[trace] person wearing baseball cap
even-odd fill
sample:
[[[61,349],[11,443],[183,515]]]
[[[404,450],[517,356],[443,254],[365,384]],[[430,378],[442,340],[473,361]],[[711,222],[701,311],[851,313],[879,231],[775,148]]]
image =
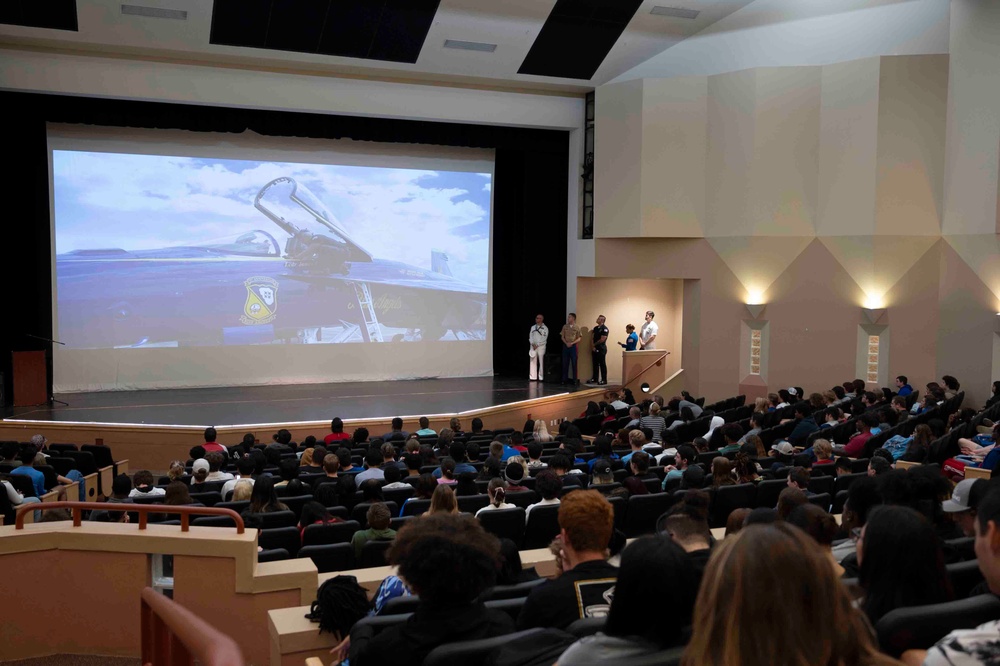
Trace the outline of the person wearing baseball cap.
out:
[[[788,441],[779,441],[771,446],[771,450],[776,455],[781,455],[790,456],[794,455],[794,447]]]
[[[592,470],[593,474],[592,476],[591,485],[605,485],[615,483],[612,468],[611,461],[605,458],[601,458],[596,460]]]
[[[954,486],[952,497],[942,503],[942,511],[951,514],[953,519],[966,536],[974,536],[974,525],[978,504],[990,486],[989,482],[985,479],[964,479]]]

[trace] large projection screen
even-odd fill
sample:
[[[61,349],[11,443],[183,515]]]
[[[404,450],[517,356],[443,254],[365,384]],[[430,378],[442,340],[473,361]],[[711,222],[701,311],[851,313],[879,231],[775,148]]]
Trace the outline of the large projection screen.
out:
[[[199,133],[170,130],[117,130],[49,125],[52,206],[54,338],[54,392],[60,392],[386,380],[492,375],[491,268],[493,151],[409,145]]]

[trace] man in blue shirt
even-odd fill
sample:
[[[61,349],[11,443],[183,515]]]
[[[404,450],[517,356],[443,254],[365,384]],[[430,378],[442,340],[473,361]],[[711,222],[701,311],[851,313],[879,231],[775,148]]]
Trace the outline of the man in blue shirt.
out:
[[[449,451],[449,455],[456,464],[454,474],[456,477],[460,474],[470,472],[474,474],[478,474],[477,470],[466,459],[466,446],[464,442],[453,442],[450,446]],[[434,470],[433,475],[436,479],[441,477],[441,471],[440,467]]]
[[[22,451],[19,457],[21,465],[10,472],[11,475],[24,475],[31,478],[35,494],[39,498],[45,494],[44,475],[41,471],[34,469],[33,465],[36,452],[33,447],[26,447]]]
[[[913,388],[908,383],[908,377],[901,375],[896,377],[895,382],[897,389],[897,395],[905,397],[913,392]]]

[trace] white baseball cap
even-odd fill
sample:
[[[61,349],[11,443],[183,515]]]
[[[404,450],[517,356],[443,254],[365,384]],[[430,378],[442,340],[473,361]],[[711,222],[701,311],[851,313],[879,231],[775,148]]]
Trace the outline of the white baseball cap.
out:
[[[975,483],[976,479],[964,479],[955,486],[951,499],[945,500],[942,504],[942,508],[945,512],[954,513],[967,511],[971,509],[969,505],[970,496],[972,487]]]

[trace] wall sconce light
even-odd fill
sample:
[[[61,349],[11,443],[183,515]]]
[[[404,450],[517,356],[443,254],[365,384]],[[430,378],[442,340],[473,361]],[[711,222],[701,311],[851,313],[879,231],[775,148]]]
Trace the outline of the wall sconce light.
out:
[[[645,382],[641,384],[640,388],[643,393],[649,393],[651,389],[650,385]]]
[[[878,323],[879,320],[884,316],[887,311],[886,308],[873,309],[871,308],[861,308],[862,315],[866,319],[868,323],[873,325]]]
[[[760,303],[751,304],[751,303],[744,304],[752,319],[758,319],[761,315],[766,307],[766,304]]]

